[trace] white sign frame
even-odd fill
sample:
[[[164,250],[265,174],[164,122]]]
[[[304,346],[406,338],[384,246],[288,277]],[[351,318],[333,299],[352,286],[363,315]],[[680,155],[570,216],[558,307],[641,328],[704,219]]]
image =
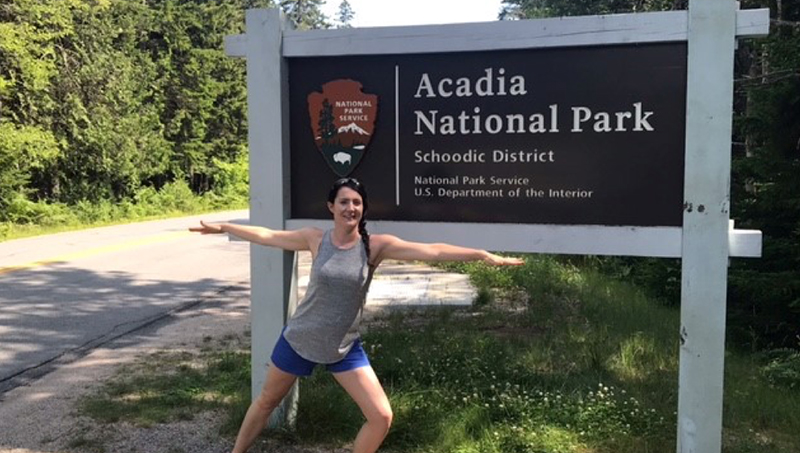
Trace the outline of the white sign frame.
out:
[[[692,1],[689,11],[678,11],[447,25],[299,31],[293,31],[279,9],[246,11],[246,34],[225,37],[225,51],[230,56],[247,58],[247,69],[251,196],[250,223],[278,229],[312,226],[329,227],[329,222],[289,218],[289,158],[287,57],[452,52],[688,41],[687,116],[683,227],[631,227],[380,221],[371,221],[371,231],[397,234],[409,240],[438,241],[446,237],[449,242],[492,250],[513,252],[682,257],[682,279],[677,452],[720,453],[727,272],[728,257],[758,257],[761,253],[761,231],[735,230],[729,217],[730,154],[733,88],[733,58],[736,38],[763,37],[769,33],[769,9],[739,10],[736,1]],[[264,382],[269,351],[296,303],[296,261],[291,253],[251,245],[252,396],[256,398]],[[285,405],[273,416],[272,423],[292,422],[298,393],[296,387]]]

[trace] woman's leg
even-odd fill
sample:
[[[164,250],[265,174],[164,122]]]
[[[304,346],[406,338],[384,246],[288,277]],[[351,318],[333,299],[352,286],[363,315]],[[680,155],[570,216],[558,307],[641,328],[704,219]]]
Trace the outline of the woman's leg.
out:
[[[376,451],[384,439],[392,422],[393,414],[387,397],[371,366],[366,366],[347,371],[332,374],[337,381],[353,399],[359,407],[366,418],[366,422],[357,435],[353,448],[353,453],[372,453]]]
[[[273,365],[268,368],[266,381],[259,395],[250,406],[240,428],[232,453],[245,453],[260,433],[264,429],[273,410],[278,406],[289,391],[296,380],[297,376],[287,373]]]

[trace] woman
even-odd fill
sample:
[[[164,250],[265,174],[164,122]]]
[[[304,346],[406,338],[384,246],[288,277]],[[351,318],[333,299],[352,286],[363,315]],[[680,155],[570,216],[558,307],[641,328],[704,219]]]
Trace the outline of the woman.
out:
[[[280,403],[298,377],[310,375],[315,365],[323,363],[363,412],[366,422],[358,433],[353,446],[353,453],[371,453],[376,451],[385,437],[392,422],[392,411],[387,397],[373,370],[361,345],[358,330],[362,309],[374,270],[384,259],[436,261],[482,261],[495,265],[517,265],[523,263],[521,259],[497,256],[486,251],[443,244],[410,243],[388,234],[369,235],[366,229],[367,195],[363,184],[353,178],[344,178],[335,182],[328,196],[328,208],[333,216],[334,227],[326,232],[316,228],[305,228],[293,231],[277,231],[264,228],[225,223],[212,225],[201,222],[201,226],[189,230],[203,234],[228,233],[257,244],[295,251],[311,251],[312,266],[308,288],[305,296],[279,338],[271,357],[274,366],[269,367],[264,387],[247,412],[236,440],[233,453],[243,453],[248,449],[265,426],[271,413]]]

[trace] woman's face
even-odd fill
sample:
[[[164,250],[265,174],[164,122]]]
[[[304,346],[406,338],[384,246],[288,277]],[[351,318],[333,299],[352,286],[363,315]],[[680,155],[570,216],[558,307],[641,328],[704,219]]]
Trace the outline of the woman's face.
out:
[[[363,215],[363,201],[361,195],[356,191],[348,187],[341,187],[337,193],[334,203],[328,203],[329,209],[333,215],[335,223],[347,226],[357,226]]]

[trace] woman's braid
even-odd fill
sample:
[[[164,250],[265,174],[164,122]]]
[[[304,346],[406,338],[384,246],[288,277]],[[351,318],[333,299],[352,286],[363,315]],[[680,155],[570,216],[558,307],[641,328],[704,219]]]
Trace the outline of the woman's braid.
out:
[[[369,234],[366,227],[367,221],[362,217],[359,223],[358,230],[359,228],[359,233],[363,242],[368,262],[370,264],[370,245]]]

